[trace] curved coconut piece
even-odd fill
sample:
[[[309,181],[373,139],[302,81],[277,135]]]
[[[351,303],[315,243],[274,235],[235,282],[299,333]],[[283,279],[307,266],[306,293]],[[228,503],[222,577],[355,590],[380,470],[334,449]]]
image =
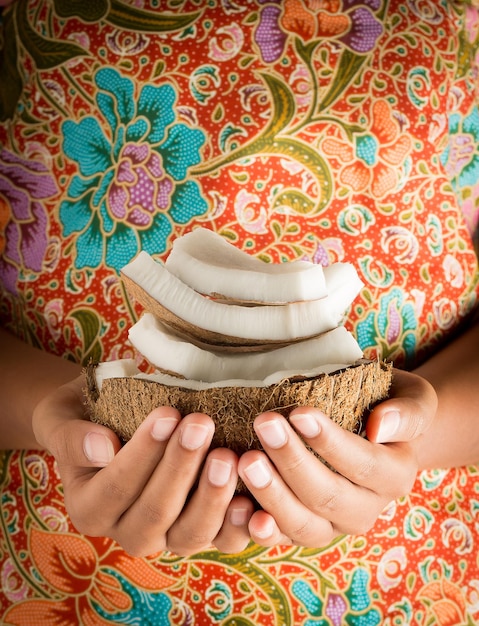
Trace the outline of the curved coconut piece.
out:
[[[220,235],[208,229],[198,228],[175,240],[165,267],[183,282],[197,292],[217,298],[242,303],[257,303],[280,304],[301,301],[316,300],[328,295],[322,266],[306,261],[297,261],[275,264],[265,262],[237,248]]]
[[[171,387],[176,387],[180,386],[185,389],[200,391],[230,387],[268,387],[277,384],[286,379],[293,381],[304,380],[310,378],[315,378],[322,374],[327,374],[345,369],[350,366],[360,364],[332,363],[301,371],[289,369],[277,371],[261,380],[251,379],[227,379],[213,382],[209,382],[187,379],[160,371],[149,373],[142,372],[138,367],[134,359],[125,358],[112,361],[98,363],[95,369],[95,378],[98,391],[102,390],[103,380],[111,378],[118,378],[133,377]]]
[[[145,313],[129,331],[130,342],[155,368],[181,376],[187,379],[210,382],[239,379],[261,380],[287,367],[299,374],[320,366],[326,366],[331,363],[349,365],[364,357],[362,351],[354,338],[345,328],[341,326],[312,339],[264,352],[218,353],[203,349],[173,334],[150,313]]]
[[[130,295],[146,309],[177,332],[193,340],[207,344],[231,346],[260,346],[273,343],[284,344],[315,336],[338,326],[345,311],[358,293],[362,284],[353,265],[345,263],[338,263],[325,270],[326,282],[329,295],[321,300],[293,303],[277,306],[258,306],[248,307],[221,303],[202,296],[182,282],[143,250],[134,260],[122,269],[123,280]]]
[[[192,412],[203,412],[211,416],[216,426],[212,447],[227,447],[240,454],[250,449],[261,447],[253,427],[254,417],[265,411],[276,411],[287,416],[295,406],[312,406],[320,409],[342,427],[354,432],[360,432],[366,411],[376,403],[387,397],[392,379],[392,365],[375,361],[363,363],[329,375],[325,374],[309,379],[298,381],[288,379],[266,387],[213,387],[201,390],[187,389],[178,385],[171,386],[135,377],[103,378],[101,391],[98,390],[94,364],[86,368],[87,381],[86,398],[92,420],[111,428],[124,441],[129,440],[137,428],[153,409],[159,406],[171,406],[177,408],[183,416]]]

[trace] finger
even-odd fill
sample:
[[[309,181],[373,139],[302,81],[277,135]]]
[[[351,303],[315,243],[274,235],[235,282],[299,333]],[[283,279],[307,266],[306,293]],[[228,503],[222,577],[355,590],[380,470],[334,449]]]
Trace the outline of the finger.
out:
[[[361,437],[340,427],[320,411],[307,407],[300,407],[291,412],[290,421],[302,435],[310,447],[336,471],[324,476],[325,466],[321,469],[324,488],[332,494],[328,507],[340,510],[348,505],[359,512],[377,504],[378,493],[383,500],[390,500],[405,494],[411,488],[417,474],[417,465],[412,449],[408,444],[391,443],[386,446],[372,443]],[[298,473],[295,484],[301,484],[301,473]],[[303,488],[301,492],[307,497],[307,491]]]
[[[253,540],[259,545],[266,547],[272,547],[278,545],[290,545],[293,543],[290,538],[283,534],[279,528],[274,518],[268,513],[262,510],[258,510],[253,514],[249,523],[249,531]]]
[[[119,519],[137,498],[155,470],[165,451],[169,437],[179,422],[181,417],[178,411],[169,407],[160,407],[152,412],[139,427],[129,442],[119,450],[109,464],[101,469],[70,466],[64,468],[65,500],[72,519],[79,530],[91,535],[103,534],[111,536],[111,531]],[[93,431],[96,437],[97,431],[88,430],[83,447],[90,454],[89,448],[92,444],[88,440]],[[99,503],[101,503],[102,516],[97,515]]]
[[[183,556],[190,555],[210,546],[214,541],[223,526],[227,511],[234,494],[238,479],[237,468],[238,459],[232,451],[227,449],[215,449],[207,456],[198,485],[184,509],[168,531],[167,538],[167,548],[177,554]]]
[[[430,427],[437,409],[437,396],[431,384],[421,377],[415,374],[395,369],[390,394],[390,398],[380,403],[371,412],[366,423],[366,433],[369,440],[378,443],[405,441],[410,441],[422,434]]]
[[[306,406],[292,411],[290,418],[318,456],[306,449],[303,441],[291,429],[283,417],[274,413],[265,413],[255,419],[255,428],[266,452],[273,462],[283,481],[296,498],[296,505],[287,512],[296,515],[296,524],[300,523],[299,502],[308,513],[331,523],[335,532],[359,533],[369,529],[385,505],[397,495],[401,495],[411,487],[415,476],[414,465],[400,449],[396,450],[375,444],[341,428],[321,412]],[[305,528],[292,526],[278,506],[271,508],[271,504],[265,502],[263,495],[259,496],[255,493],[264,509],[273,515],[281,531],[294,542],[305,546],[304,537],[313,535],[314,545],[324,545],[321,533],[314,539],[315,528],[320,533],[331,530],[305,516]],[[338,471],[332,472],[317,456],[325,460]],[[278,492],[271,498],[286,498]],[[266,476],[262,482],[267,483]]]
[[[222,526],[213,543],[220,552],[232,554],[245,550],[251,540],[248,524],[254,512],[254,506],[251,500],[244,496],[235,496],[230,503]]]
[[[109,463],[121,447],[121,443],[114,433],[106,427],[90,422],[86,417],[83,393],[85,382],[83,375],[59,388],[53,393],[43,399],[37,406],[32,417],[32,423],[37,441],[52,453],[60,468],[75,467],[101,467]]]
[[[143,556],[166,548],[166,534],[183,509],[199,473],[209,448],[214,432],[214,423],[206,414],[194,413],[183,418],[167,443],[166,448],[149,476],[145,474],[142,480],[134,477],[134,487],[129,487],[127,496],[123,498],[123,507],[128,504],[123,514],[118,518],[114,537],[133,556]],[[124,476],[129,482],[131,475],[137,472],[133,461],[127,465],[129,474]],[[138,461],[135,450],[135,461]],[[144,455],[145,451],[137,450]]]
[[[258,450],[251,450],[242,455],[239,462],[238,470],[241,477],[263,510],[270,514],[274,519],[281,533],[299,545],[318,546],[328,545],[334,536],[332,525],[328,520],[323,518],[303,503],[286,483],[283,478],[265,454]],[[311,455],[303,446],[304,453]]]

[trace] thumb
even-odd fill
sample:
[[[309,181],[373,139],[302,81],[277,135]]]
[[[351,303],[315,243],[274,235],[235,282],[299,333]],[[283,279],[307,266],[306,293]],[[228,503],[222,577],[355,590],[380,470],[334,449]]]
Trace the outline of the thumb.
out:
[[[389,398],[376,406],[369,415],[366,426],[366,434],[369,440],[376,443],[399,442],[411,441],[425,432],[433,421],[437,408],[438,401],[435,390],[427,380],[415,374],[396,369],[393,370],[393,380],[390,392]]]
[[[35,408],[32,423],[36,437],[39,443],[53,455],[60,467],[96,468],[103,467],[109,463],[121,447],[121,443],[116,435],[106,427],[90,422],[85,413],[85,407],[83,399],[84,380],[81,376],[76,379],[62,386],[44,398]]]

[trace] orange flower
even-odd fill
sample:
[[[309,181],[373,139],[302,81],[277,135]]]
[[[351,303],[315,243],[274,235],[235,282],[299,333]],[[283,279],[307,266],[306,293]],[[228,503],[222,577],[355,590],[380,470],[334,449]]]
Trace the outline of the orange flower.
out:
[[[383,31],[382,23],[376,17],[375,12],[380,6],[380,0],[370,0],[369,6],[355,4],[354,0],[286,0],[276,4],[266,3],[261,10],[259,23],[255,33],[255,40],[260,49],[263,60],[268,63],[278,61],[286,48],[288,40],[297,38],[306,43],[331,39],[343,44],[358,54],[366,54],[372,50]]]
[[[336,15],[341,3],[332,1],[324,2],[310,1],[305,3],[301,0],[286,0],[283,9],[283,15],[281,19],[281,24],[286,31],[298,35],[302,40],[306,42],[319,37],[335,37],[345,33],[349,30],[351,22],[351,18],[345,14]]]
[[[430,612],[434,614],[435,618],[434,624],[437,626],[459,626],[466,623],[466,607],[463,595],[458,586],[445,579],[431,582],[424,586],[419,595],[422,600],[428,607]]]
[[[126,592],[130,583],[158,596],[158,591],[171,585],[173,581],[158,572],[144,560],[130,557],[108,539],[88,539],[72,534],[46,532],[33,527],[30,531],[30,551],[36,567],[45,584],[49,585],[55,591],[51,595],[54,599],[43,600],[39,599],[26,600],[15,605],[5,615],[7,623],[18,626],[50,626],[54,624],[81,623],[87,626],[111,624],[107,614],[116,613],[129,614],[133,609],[133,598]]]
[[[322,143],[322,150],[326,155],[337,158],[341,162],[345,164],[341,170],[339,180],[356,192],[361,192],[368,188],[376,198],[381,198],[394,191],[399,182],[400,170],[399,166],[404,162],[412,148],[412,142],[409,136],[401,133],[398,123],[394,119],[389,105],[386,101],[379,100],[374,103],[372,110],[371,125],[368,133],[356,135],[354,144],[335,138],[326,138]]]

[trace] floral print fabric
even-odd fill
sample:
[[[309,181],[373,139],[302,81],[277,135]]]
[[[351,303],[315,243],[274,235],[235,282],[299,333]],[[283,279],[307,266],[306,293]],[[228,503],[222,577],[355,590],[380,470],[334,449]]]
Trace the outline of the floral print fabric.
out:
[[[476,305],[479,288],[473,237],[478,223],[479,173],[479,114],[476,104],[478,10],[464,3],[382,0],[302,0],[233,2],[100,0],[94,3],[59,0],[19,0],[3,12],[3,55],[0,64],[0,314],[4,325],[31,344],[78,362],[133,356],[125,334],[139,313],[128,300],[117,273],[141,248],[165,260],[173,239],[199,225],[210,227],[258,258],[275,263],[303,257],[324,265],[337,261],[353,261],[365,285],[345,320],[367,355],[393,359],[396,365],[410,367],[438,347]],[[5,454],[2,466],[2,507],[0,545],[0,620],[6,624],[283,624],[288,625],[471,624],[479,620],[479,599],[477,467],[422,472],[410,496],[390,505],[368,535],[342,538],[324,549],[251,547],[239,556],[210,551],[184,559],[168,553],[137,560],[128,556],[112,541],[78,535],[65,512],[55,462],[45,453],[28,451]]]

